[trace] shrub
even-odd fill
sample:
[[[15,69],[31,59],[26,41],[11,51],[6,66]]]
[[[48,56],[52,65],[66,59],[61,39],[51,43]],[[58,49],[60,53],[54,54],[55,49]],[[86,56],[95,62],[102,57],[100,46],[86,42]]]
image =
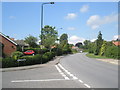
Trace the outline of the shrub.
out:
[[[16,60],[20,58],[22,55],[23,57],[23,53],[19,51],[14,52],[12,54],[12,58]]]
[[[120,55],[119,54],[120,48],[116,46],[111,46],[107,47],[107,48],[105,52],[105,56],[108,57],[118,59],[120,59]]]
[[[18,64],[16,60],[12,58],[8,57],[10,58],[3,58],[2,61],[2,68],[14,67],[18,66]]]

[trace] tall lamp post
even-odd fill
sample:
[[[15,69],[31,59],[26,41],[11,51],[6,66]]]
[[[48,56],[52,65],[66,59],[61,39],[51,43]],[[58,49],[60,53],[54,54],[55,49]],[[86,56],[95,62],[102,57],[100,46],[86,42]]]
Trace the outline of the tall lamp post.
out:
[[[43,43],[43,39],[42,37],[43,33],[43,29],[42,31],[43,27],[43,6],[46,4],[54,4],[54,2],[49,2],[47,3],[42,3],[41,8],[41,46]]]

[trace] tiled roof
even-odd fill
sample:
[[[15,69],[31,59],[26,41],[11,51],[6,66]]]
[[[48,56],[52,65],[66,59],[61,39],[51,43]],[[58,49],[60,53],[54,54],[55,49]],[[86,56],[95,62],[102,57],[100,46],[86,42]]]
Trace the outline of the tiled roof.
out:
[[[114,41],[113,44],[117,46],[120,46],[120,41]]]
[[[12,43],[16,45],[18,44],[12,40],[2,33],[0,32],[1,37],[2,36]]]

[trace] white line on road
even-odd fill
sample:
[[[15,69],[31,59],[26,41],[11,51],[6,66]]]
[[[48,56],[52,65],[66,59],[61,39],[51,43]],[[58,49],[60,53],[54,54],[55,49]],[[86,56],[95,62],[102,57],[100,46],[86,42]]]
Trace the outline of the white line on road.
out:
[[[43,80],[17,80],[11,81],[12,83],[21,82],[37,82],[50,81],[59,81],[68,80],[66,79],[47,79]]]
[[[89,85],[85,84],[84,84],[86,87],[91,88]]]
[[[60,74],[66,79],[64,80],[69,80],[69,79],[60,69],[56,64],[55,66]]]
[[[85,84],[82,80],[78,80],[78,78],[69,72],[67,71],[69,70],[67,70],[60,64],[57,65],[63,70],[70,76],[74,79],[72,80],[77,80],[81,83],[84,83],[82,84],[88,88],[92,88],[87,84]]]
[[[82,79],[81,81],[80,79],[79,82],[83,83]]]
[[[78,78],[69,72],[60,64],[57,65],[62,69],[70,76],[74,79],[78,79]]]

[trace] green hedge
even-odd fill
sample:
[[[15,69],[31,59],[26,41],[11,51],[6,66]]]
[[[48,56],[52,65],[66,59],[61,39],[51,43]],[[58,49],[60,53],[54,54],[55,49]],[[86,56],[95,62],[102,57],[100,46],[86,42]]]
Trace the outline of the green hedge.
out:
[[[105,52],[105,56],[108,57],[116,59],[120,59],[120,47],[114,46],[111,46],[107,47],[107,48]]]
[[[43,55],[39,54],[32,56],[25,56],[18,58],[21,59],[27,59],[24,61],[20,61],[18,64],[18,61],[13,58],[6,58],[2,59],[2,67],[5,68],[11,67],[24,66],[37,64],[41,64],[42,62],[42,64],[47,62],[51,60],[52,60],[55,55],[55,53],[53,52],[47,52],[44,54]]]

